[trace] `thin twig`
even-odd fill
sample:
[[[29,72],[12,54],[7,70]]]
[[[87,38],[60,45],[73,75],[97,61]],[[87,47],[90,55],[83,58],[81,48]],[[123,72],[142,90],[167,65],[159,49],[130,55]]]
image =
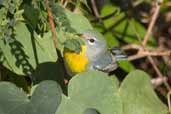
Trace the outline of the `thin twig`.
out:
[[[63,5],[64,9],[67,5],[68,3],[68,1],[66,0]]]
[[[155,71],[156,71],[157,75],[162,78],[163,77],[164,77],[158,68],[151,56],[147,56],[147,57]],[[163,82],[167,89],[170,91],[171,89],[168,83],[166,82],[168,81],[165,81]]]
[[[135,55],[130,56],[129,55],[128,60],[131,61],[139,59],[146,57],[145,55],[141,55],[137,54]]]
[[[152,33],[152,30],[157,19],[158,13],[159,15],[160,7],[160,6],[158,2],[156,0],[155,6],[155,8],[156,6],[155,11],[153,15],[149,26],[148,27],[147,31],[142,44],[143,50],[146,51],[145,49],[146,43],[147,45],[148,40],[150,37],[149,38],[151,31]],[[154,61],[152,57],[148,55],[147,57],[152,66],[159,77],[163,77],[162,73],[160,71]],[[168,90],[169,92],[171,89],[168,83],[166,82],[168,81],[165,81],[163,82],[166,87]]]
[[[60,4],[63,5],[65,0],[60,0]]]
[[[57,44],[58,43],[57,40],[57,35],[55,27],[53,15],[49,6],[49,4],[48,0],[45,0],[47,10],[49,22],[52,34],[53,42],[56,49],[57,49]],[[57,50],[58,58],[59,63],[60,61],[62,68],[63,66],[65,77],[67,74],[65,68],[63,63],[64,63],[62,58],[61,55],[60,51],[58,50]],[[66,79],[64,79],[64,82],[61,83],[63,83],[66,84],[64,83],[68,80]]]
[[[146,51],[146,48],[145,47],[147,43],[151,32],[153,28],[155,23],[160,10],[160,6],[158,2],[156,0],[156,6],[155,11],[152,17],[151,21],[149,25],[145,36],[141,46],[142,46],[142,49],[139,50],[138,54],[142,52],[142,51]],[[147,55],[147,57],[149,61],[154,69],[158,76],[158,77],[162,77],[160,78],[164,77],[158,68],[153,59],[150,55]],[[170,91],[171,89],[168,83],[166,82],[168,81],[165,81],[163,82],[167,89]],[[136,32],[136,29],[133,30],[135,31],[138,38],[140,39],[140,37],[139,33]],[[134,56],[134,60],[135,58],[137,56]]]
[[[171,91],[169,91],[167,95],[168,104],[169,114],[171,114],[171,98],[170,100],[171,95]]]
[[[95,0],[91,0],[91,2],[93,10],[94,13],[96,18],[100,18],[100,17],[96,4]]]
[[[168,51],[151,51],[153,52],[147,51],[142,51],[141,54],[151,56],[171,56],[171,51],[170,50]]]
[[[51,11],[51,8],[49,6],[49,1],[47,0],[45,0],[47,10],[48,16],[49,21],[52,34],[53,42],[56,49],[57,47],[57,36],[55,28],[54,20],[53,15]]]
[[[147,51],[146,49],[146,51],[139,49],[142,51],[140,51],[136,54],[128,57],[128,60],[132,61],[133,60],[139,59],[147,56],[171,56],[171,51],[170,50],[168,51],[155,51],[157,50],[151,51]]]
[[[152,16],[150,23],[148,27],[147,32],[144,38],[142,45],[145,47],[146,43],[147,45],[148,40],[153,28],[158,16],[160,10],[160,6],[157,1],[155,4],[155,11],[153,15]]]
[[[169,79],[166,77],[158,77],[153,79],[152,78],[151,82],[154,88],[158,87],[159,86],[165,82],[163,81],[167,81]]]
[[[128,50],[133,49],[140,50],[142,47],[138,45],[134,44],[127,44],[129,45],[125,45],[121,47],[123,50]]]
[[[101,20],[105,20],[110,18],[114,16],[118,11],[116,10],[111,13],[107,15],[102,17],[101,15],[100,17]],[[99,18],[96,17],[96,18],[89,21],[97,23],[98,20],[99,22]]]

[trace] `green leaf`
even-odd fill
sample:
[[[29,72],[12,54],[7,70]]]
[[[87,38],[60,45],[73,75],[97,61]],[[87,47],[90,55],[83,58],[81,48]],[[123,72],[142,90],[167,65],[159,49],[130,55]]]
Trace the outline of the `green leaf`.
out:
[[[6,17],[7,10],[6,12],[6,10],[3,6],[0,10],[0,26],[1,24],[0,32],[1,37],[3,37],[2,34],[1,36],[2,32],[5,32],[3,30],[3,26],[5,26],[8,22],[9,21]]]
[[[123,114],[167,114],[167,110],[166,106],[162,103],[156,95],[151,85],[150,79],[148,75],[144,72],[139,70],[134,70],[136,71],[131,72],[125,79],[122,83],[120,89],[119,88],[119,93],[121,96],[123,103]]]
[[[106,6],[105,4],[100,13],[101,17],[104,17],[109,15],[116,11],[119,11],[119,8],[114,6],[110,4],[106,4]],[[118,14],[116,15],[116,14],[112,16],[113,17],[108,18],[103,21],[105,27],[108,28],[114,24],[116,19],[116,16],[120,16]]]
[[[44,81],[40,83],[36,88],[33,94],[32,95],[30,102],[30,103],[27,108],[27,113],[30,114],[54,114],[59,105],[61,101],[61,93],[62,93],[61,89],[59,85],[57,85],[57,83],[53,81]]]
[[[96,109],[99,113],[104,114],[122,114],[122,106],[120,98],[118,94],[117,93],[118,85],[104,73],[97,71],[89,71],[87,72],[81,73],[73,77],[70,81],[68,88],[68,97],[64,97],[62,100],[61,104],[56,114],[70,114],[68,113],[77,114],[83,114],[84,111],[88,108],[92,108]],[[78,108],[73,108],[76,107]]]
[[[135,68],[130,61],[126,60],[120,60],[119,62],[118,60],[119,67],[123,69],[125,71],[129,73],[130,72],[134,70],[135,70]]]
[[[70,50],[71,51],[76,51],[74,52],[79,53],[81,50],[81,43],[76,39],[67,39],[64,43],[65,48]]]
[[[0,5],[3,5],[4,0],[0,0]]]
[[[58,29],[62,28],[65,32],[70,32],[81,33],[89,29],[93,29],[90,23],[87,18],[80,14],[74,13],[67,10],[66,10],[59,5],[56,4],[55,7],[53,4],[53,11],[52,9],[54,16],[55,14],[55,18],[57,25],[58,23]]]
[[[31,74],[32,70],[36,68],[38,64],[45,62],[54,62],[57,60],[57,56],[55,48],[51,37],[51,33],[45,33],[43,38],[35,34],[31,34],[28,29],[27,29],[25,24],[20,22],[20,23],[17,24],[15,28],[16,32],[15,33],[15,38],[5,38],[0,40],[0,47],[4,55],[5,59],[5,60],[3,63],[3,65],[13,72],[17,74],[23,75],[26,74]],[[6,42],[3,41],[6,40]]]
[[[65,97],[67,96],[63,95],[62,98],[61,104],[60,104],[58,109],[55,114],[83,114],[83,110],[86,109],[84,104],[79,102],[73,101],[75,100],[70,99],[70,97]]]
[[[8,4],[9,0],[0,0],[0,5],[2,5],[6,7],[9,7],[9,2]]]
[[[20,114],[18,113],[13,113],[13,111],[18,110],[25,110],[23,109],[18,108],[22,106],[20,105],[24,105],[28,103],[30,101],[27,99],[27,95],[13,84],[8,82],[1,82],[0,85],[0,108],[3,112],[5,114]]]
[[[108,47],[111,48],[115,46],[119,46],[119,41],[115,38],[111,32],[108,32],[104,35],[107,42]]]
[[[56,29],[58,37],[59,44],[58,45],[58,50],[59,48],[62,53],[64,47],[64,45],[66,49],[67,48],[72,51],[80,52],[80,43],[81,43],[79,39],[75,34],[79,34],[87,30],[89,30],[93,29],[91,25],[87,19],[87,18],[80,14],[74,13],[64,9],[64,8],[59,5],[55,4],[55,6],[53,3],[52,7],[52,11],[54,15],[55,19],[55,23],[57,24]],[[78,38],[77,40],[74,38]]]
[[[0,85],[0,112],[3,112],[5,114],[54,114],[54,113],[58,107],[61,101],[61,90],[59,86],[56,82],[52,81],[44,81],[39,84],[34,91],[32,97],[31,95],[31,100],[28,99],[26,94],[20,89],[15,86],[14,84],[6,82],[1,82]]]
[[[90,71],[82,73],[79,74],[72,78],[68,86],[68,96],[63,95],[61,104],[60,105],[56,113],[54,114],[69,114],[67,113],[76,114],[92,113],[95,114],[99,113],[102,114],[156,114],[166,114],[167,112],[167,108],[159,99],[156,95],[151,85],[151,83],[148,75],[142,71],[136,70],[130,73],[124,80],[121,85],[119,89],[118,86],[118,82],[114,79],[112,79],[105,74],[101,72],[95,71]]]
[[[87,2],[87,0],[80,0],[80,2],[82,2],[88,9],[89,7],[89,6]]]
[[[66,15],[69,20],[71,26],[76,32],[77,33],[81,33],[87,30],[89,30],[93,29],[90,23],[87,18],[80,14],[72,13],[68,11],[66,11]]]
[[[85,110],[84,113],[85,114],[100,114],[97,110],[92,108],[89,108]]]
[[[107,74],[97,71],[89,71],[81,73],[72,78],[69,83],[68,88],[68,96],[63,95],[61,101],[61,90],[59,86],[53,81],[45,81],[40,83],[40,84],[33,88],[34,90],[30,100],[27,97],[27,95],[14,85],[10,83],[6,82],[0,82],[0,111],[3,114],[26,114],[24,113],[33,114],[76,114],[135,114],[167,114],[167,108],[159,99],[156,95],[153,89],[148,75],[142,71],[136,70],[130,73],[124,80],[118,89],[118,81],[107,76]]]
[[[35,30],[37,24],[39,20],[38,21],[39,17],[38,18],[39,14],[37,10],[36,9],[35,10],[33,6],[26,4],[23,5],[24,12],[24,16],[27,21],[28,23],[29,21],[29,25],[30,23]]]
[[[144,38],[146,32],[146,28],[141,24],[133,18],[128,17],[128,15],[124,12],[118,12],[118,13],[111,17],[104,20],[103,19],[103,23],[107,31],[104,32],[110,32],[107,34],[111,33],[113,35],[113,39],[117,39],[122,40],[127,43],[133,43],[140,44],[142,39]],[[106,5],[105,5],[101,11],[101,16],[106,16],[112,13],[112,11],[119,9],[118,7],[113,5],[108,4]],[[153,36],[150,36],[149,41],[147,45],[147,46],[151,47],[154,47],[156,44],[156,42]],[[115,42],[109,42],[112,40],[106,40],[108,41],[110,45],[116,45]]]
[[[40,64],[39,64],[34,73],[32,76],[32,78],[33,76],[35,80],[33,80],[33,83],[34,85],[40,83],[41,81],[48,80],[53,80],[57,82],[59,82],[57,83],[61,86],[62,90],[64,90],[65,92],[66,86],[64,83],[64,78],[66,75],[63,63],[59,60],[61,59],[63,58],[61,58],[56,61],[58,62],[48,62]]]

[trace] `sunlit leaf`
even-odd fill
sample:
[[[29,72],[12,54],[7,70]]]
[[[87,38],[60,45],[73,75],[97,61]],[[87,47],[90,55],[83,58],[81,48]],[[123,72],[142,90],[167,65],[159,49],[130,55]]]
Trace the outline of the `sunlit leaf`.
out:
[[[23,75],[24,74],[30,74],[37,66],[37,64],[45,62],[54,62],[57,60],[57,56],[55,48],[51,37],[51,33],[49,33],[45,34],[43,38],[35,34],[35,36],[33,33],[33,37],[31,34],[24,23],[18,23],[16,27],[15,38],[4,38],[7,39],[5,43],[3,38],[0,41],[0,48],[1,48],[5,58],[5,60],[3,63],[3,65],[7,67],[9,69],[17,74]]]
[[[144,72],[142,71],[136,70],[132,72],[125,78],[125,79],[122,83],[120,89],[119,93],[120,93],[123,103],[123,113],[130,114],[167,114],[167,109],[165,105],[161,102],[155,93],[152,87],[149,76]]]
[[[64,96],[57,112],[55,113],[58,114],[66,114],[70,113],[75,114],[83,114],[84,111],[88,108],[94,108],[101,114],[122,114],[122,106],[120,98],[118,94],[117,95],[118,85],[115,83],[116,79],[115,81],[110,79],[105,73],[94,71],[88,71],[90,72],[86,72],[79,74],[71,79],[68,89],[68,97]],[[78,108],[73,108],[76,107]]]

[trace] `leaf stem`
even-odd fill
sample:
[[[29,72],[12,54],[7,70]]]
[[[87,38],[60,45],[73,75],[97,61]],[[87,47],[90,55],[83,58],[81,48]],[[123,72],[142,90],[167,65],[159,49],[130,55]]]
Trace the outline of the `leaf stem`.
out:
[[[45,2],[47,10],[49,22],[52,34],[53,42],[56,49],[57,49],[57,35],[55,27],[53,15],[51,11],[51,8],[49,6],[49,1],[47,0],[45,0]]]

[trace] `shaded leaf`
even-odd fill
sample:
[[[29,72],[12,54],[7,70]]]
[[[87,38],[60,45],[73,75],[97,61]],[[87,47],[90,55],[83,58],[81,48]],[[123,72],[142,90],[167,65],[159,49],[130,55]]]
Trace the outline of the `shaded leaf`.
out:
[[[11,83],[5,82],[1,82],[0,85],[0,112],[4,113],[5,114],[54,114],[54,113],[58,107],[61,101],[61,90],[59,86],[56,82],[52,81],[43,81],[45,82],[41,82],[35,89],[31,97],[31,100],[27,98],[27,95],[20,89],[13,84]]]
[[[83,114],[100,114],[97,110],[92,108],[89,108],[85,110]]]
[[[57,85],[57,83],[53,81],[44,81],[42,82],[35,88],[34,93],[33,93],[31,98],[30,103],[28,106],[27,111],[28,114],[54,114],[59,105],[61,101],[61,93],[62,93],[61,89],[59,85]]]
[[[27,23],[28,21],[35,30],[36,27],[37,22],[38,24],[38,18],[39,14],[37,10],[36,9],[35,10],[33,6],[26,4],[23,5],[24,12],[24,16],[27,21]]]
[[[24,109],[20,109],[21,105],[24,105],[28,103],[30,101],[27,99],[27,95],[20,89],[13,84],[8,82],[1,82],[0,85],[0,109],[4,112],[2,113],[9,114],[23,114],[21,113],[13,113],[13,111],[17,110],[24,111]]]

